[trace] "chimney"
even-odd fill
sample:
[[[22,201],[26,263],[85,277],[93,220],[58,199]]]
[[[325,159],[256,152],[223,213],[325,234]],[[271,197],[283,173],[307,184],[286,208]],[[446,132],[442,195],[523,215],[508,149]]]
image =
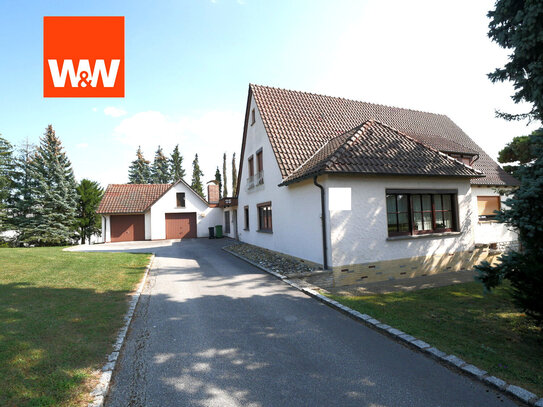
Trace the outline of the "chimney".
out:
[[[214,204],[218,203],[219,201],[219,186],[213,183],[209,183],[207,188],[208,190],[208,202]]]

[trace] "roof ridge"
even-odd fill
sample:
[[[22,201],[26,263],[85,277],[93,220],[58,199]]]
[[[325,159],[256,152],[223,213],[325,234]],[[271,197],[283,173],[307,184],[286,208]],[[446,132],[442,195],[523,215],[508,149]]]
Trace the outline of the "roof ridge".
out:
[[[352,99],[336,96],[327,95],[323,93],[317,93],[305,91],[302,91],[272,86],[249,83],[249,87],[264,88],[283,91],[299,94],[303,94],[307,95],[318,96],[340,100],[367,104],[387,108],[398,109],[398,110],[429,114],[432,115],[445,117],[452,121],[446,114],[440,113],[436,113],[423,110],[406,108],[390,105],[359,100]]]

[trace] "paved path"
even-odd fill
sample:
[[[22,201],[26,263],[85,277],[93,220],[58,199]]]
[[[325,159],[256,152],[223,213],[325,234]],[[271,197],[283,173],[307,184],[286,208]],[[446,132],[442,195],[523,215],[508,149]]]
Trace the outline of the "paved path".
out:
[[[157,249],[154,266],[139,304],[114,379],[106,406],[371,406],[375,407],[428,406],[516,406],[512,401],[468,378],[447,369],[428,357],[407,348],[324,305],[219,249],[225,242],[198,239],[179,242]]]

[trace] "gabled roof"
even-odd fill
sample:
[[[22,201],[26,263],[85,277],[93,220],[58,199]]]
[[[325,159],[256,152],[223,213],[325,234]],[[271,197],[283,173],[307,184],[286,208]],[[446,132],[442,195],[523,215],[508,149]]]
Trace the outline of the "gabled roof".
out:
[[[287,185],[317,175],[334,173],[355,174],[429,176],[482,177],[482,173],[392,128],[377,121],[371,120],[347,132],[328,141],[308,160],[286,178],[281,185]]]
[[[183,179],[171,184],[109,184],[106,190],[98,208],[97,213],[106,214],[136,214],[145,212],[171,188],[179,183],[182,183],[208,206],[208,202],[192,189]]]
[[[505,172],[447,116],[443,115],[380,105],[315,94],[256,85],[251,84],[249,88],[249,99],[254,96],[256,103],[284,180],[314,155],[325,143],[370,120],[375,120],[390,126],[430,147],[449,153],[461,153],[480,156],[472,167],[483,172],[485,177],[471,179],[472,184],[491,185],[520,185],[517,180]],[[247,123],[249,112],[245,114]]]

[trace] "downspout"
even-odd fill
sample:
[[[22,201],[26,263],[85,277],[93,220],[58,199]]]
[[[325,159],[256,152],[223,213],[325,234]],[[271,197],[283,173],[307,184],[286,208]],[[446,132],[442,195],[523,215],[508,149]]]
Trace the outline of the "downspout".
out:
[[[323,267],[326,271],[328,269],[327,250],[326,226],[325,207],[325,194],[324,187],[317,182],[317,176],[314,176],[313,179],[314,185],[321,189],[321,215],[322,233],[323,255]]]

